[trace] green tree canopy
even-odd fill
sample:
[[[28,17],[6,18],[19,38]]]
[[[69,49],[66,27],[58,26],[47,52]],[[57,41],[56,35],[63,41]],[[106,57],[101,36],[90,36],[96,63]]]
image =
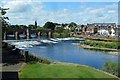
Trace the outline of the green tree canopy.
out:
[[[63,33],[64,32],[64,28],[63,27],[59,27],[55,30],[59,33]]]
[[[47,30],[47,29],[43,27],[37,26],[36,30]]]
[[[52,22],[46,22],[44,26],[42,27],[52,30],[56,29],[55,28],[55,24]]]
[[[69,27],[71,27],[72,28],[77,26],[77,24],[73,22],[72,21],[69,25]]]
[[[28,27],[30,29],[35,29],[35,26],[31,24],[29,24]]]

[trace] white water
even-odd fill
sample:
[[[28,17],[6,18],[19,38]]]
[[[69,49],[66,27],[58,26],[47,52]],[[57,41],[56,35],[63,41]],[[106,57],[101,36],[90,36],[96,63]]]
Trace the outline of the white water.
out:
[[[46,39],[42,39],[36,40],[38,39],[34,40],[23,40],[25,41],[21,40],[4,40],[4,42],[7,42],[12,45],[15,45],[16,48],[23,49],[32,47],[36,45],[45,44],[43,43],[52,44],[56,44],[60,42],[60,41],[71,40],[80,40],[80,38],[57,38],[55,39],[53,38],[48,39],[50,40]]]

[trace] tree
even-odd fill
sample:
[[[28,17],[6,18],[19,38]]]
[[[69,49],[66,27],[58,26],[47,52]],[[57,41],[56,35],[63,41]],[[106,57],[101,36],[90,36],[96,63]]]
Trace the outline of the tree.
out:
[[[64,32],[64,28],[63,27],[59,27],[55,30],[59,33],[63,33]]]
[[[37,21],[35,21],[35,28],[37,28]]]
[[[98,33],[98,30],[95,26],[94,30],[94,34]]]
[[[73,28],[77,26],[77,24],[73,22],[72,21],[69,25],[69,27]]]
[[[20,25],[21,30],[22,29],[26,29],[28,27],[25,25]]]
[[[69,25],[70,28],[73,33],[75,31],[75,27],[77,27],[77,24],[73,22],[72,21]]]
[[[66,25],[67,24],[63,24],[62,22],[62,27],[65,27]]]
[[[9,20],[9,18],[4,16],[6,14],[6,10],[10,9],[8,8],[1,8],[0,6],[0,24],[2,24],[2,30],[4,31],[8,30],[9,24],[6,20],[6,19]]]
[[[31,24],[29,25],[28,26],[29,29],[34,29],[34,25]]]
[[[85,25],[81,25],[82,30],[84,26]]]
[[[52,22],[46,22],[44,26],[42,27],[52,30],[56,29],[55,28],[55,24]]]
[[[47,30],[47,29],[43,27],[37,26],[36,30]]]

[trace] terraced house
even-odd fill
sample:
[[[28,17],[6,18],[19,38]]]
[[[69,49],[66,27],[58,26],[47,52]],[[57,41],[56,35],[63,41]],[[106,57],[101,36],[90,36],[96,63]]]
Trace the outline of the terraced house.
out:
[[[96,34],[96,33],[100,35],[109,36],[115,36],[116,32],[115,34],[116,31],[115,31],[117,27],[115,23],[95,23],[91,24],[87,24],[86,34],[92,35],[90,34]]]

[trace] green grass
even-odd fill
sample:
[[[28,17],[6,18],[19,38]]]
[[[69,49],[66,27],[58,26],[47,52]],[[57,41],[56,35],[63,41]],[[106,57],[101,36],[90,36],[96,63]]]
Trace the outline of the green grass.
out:
[[[84,42],[79,43],[82,44],[83,44],[95,47],[101,48],[105,48],[116,49],[120,49],[120,45],[116,42],[111,42],[99,41],[87,40]]]
[[[109,61],[105,63],[103,67],[103,70],[117,76],[120,76],[119,74],[120,68],[120,64],[117,62]]]
[[[78,66],[73,65],[69,65],[53,64],[43,64],[37,63],[35,64],[29,64],[25,65],[20,73],[19,77],[22,79],[23,78],[114,78],[114,77],[102,72],[103,71],[99,71],[93,68],[85,66],[80,66],[76,65]]]

